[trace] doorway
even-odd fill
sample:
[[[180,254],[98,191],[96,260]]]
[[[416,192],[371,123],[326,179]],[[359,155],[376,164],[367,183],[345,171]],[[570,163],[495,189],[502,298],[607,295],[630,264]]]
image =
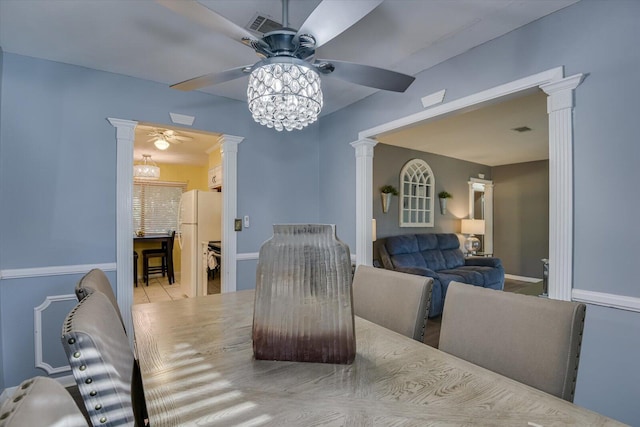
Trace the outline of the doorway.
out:
[[[565,78],[563,67],[558,67],[458,99],[403,118],[382,124],[359,132],[359,139],[351,144],[356,150],[356,264],[372,265],[372,231],[370,226],[372,219],[372,162],[376,139],[376,135],[410,126],[422,121],[453,114],[508,99],[531,91],[540,89],[548,95],[549,133],[550,185],[549,268],[549,298],[571,300],[573,264],[573,168],[572,151],[573,137],[572,133],[573,91],[584,79],[583,73]]]
[[[123,314],[125,329],[132,330],[131,306],[133,302],[133,287],[131,283],[133,276],[133,247],[132,194],[133,170],[133,154],[135,131],[138,122],[130,120],[114,118],[108,118],[109,123],[116,128],[116,232],[117,297],[118,304]],[[222,292],[232,292],[236,290],[236,275],[237,237],[233,228],[233,220],[237,215],[237,164],[238,146],[245,137],[223,134],[219,137],[222,155],[223,177],[225,188],[223,195],[222,230],[222,238],[225,248],[225,255],[222,261],[222,269],[224,276]]]
[[[205,218],[200,218],[203,239],[214,242],[221,248],[221,224],[222,194],[221,179],[217,180],[217,184],[211,184],[209,177],[215,171],[221,170],[220,134],[198,131],[188,128],[141,122],[135,127],[134,150],[133,211],[134,229],[137,236],[134,242],[134,250],[138,255],[135,269],[134,304],[179,299],[195,294],[194,289],[198,289],[198,294],[221,293],[220,264],[212,257],[212,274],[196,274],[201,268],[206,273],[208,263],[203,259],[207,254],[207,247],[191,247],[197,244],[191,239],[186,239],[180,226],[180,211],[184,196],[196,193],[201,194],[202,206],[208,206]],[[145,281],[142,255],[145,250],[159,248],[159,241],[148,241],[146,236],[160,235],[176,231],[171,258],[175,280],[171,281],[162,266],[160,274],[151,274]],[[159,257],[153,260],[153,265],[168,262]],[[136,286],[143,282],[144,286]]]

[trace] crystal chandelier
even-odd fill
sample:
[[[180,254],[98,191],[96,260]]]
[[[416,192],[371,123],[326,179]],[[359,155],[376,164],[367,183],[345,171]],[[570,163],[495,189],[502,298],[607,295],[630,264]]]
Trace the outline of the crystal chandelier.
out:
[[[133,175],[135,179],[154,180],[159,179],[160,175],[160,169],[151,158],[151,156],[147,154],[143,154],[143,158],[142,163],[134,165],[133,170]]]
[[[304,61],[293,58],[271,58],[264,61],[250,73],[247,92],[248,106],[255,121],[270,128],[274,128],[278,131],[286,130],[301,129],[316,121],[323,105],[323,100],[320,77],[317,72]]]

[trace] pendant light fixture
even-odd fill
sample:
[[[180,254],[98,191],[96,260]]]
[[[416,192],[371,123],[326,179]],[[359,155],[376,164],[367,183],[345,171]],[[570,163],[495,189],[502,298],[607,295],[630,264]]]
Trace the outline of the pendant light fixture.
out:
[[[158,180],[160,176],[160,169],[151,158],[151,155],[143,154],[143,158],[141,163],[134,165],[133,170],[133,175],[135,179],[152,180]]]
[[[319,74],[304,61],[293,58],[282,57],[267,59],[250,74],[247,92],[248,106],[255,121],[270,128],[274,128],[278,131],[286,130],[301,129],[316,121],[323,105],[323,97]]]
[[[159,149],[160,150],[165,150],[170,146],[169,142],[165,139],[161,137],[159,137],[154,143],[155,147]]]

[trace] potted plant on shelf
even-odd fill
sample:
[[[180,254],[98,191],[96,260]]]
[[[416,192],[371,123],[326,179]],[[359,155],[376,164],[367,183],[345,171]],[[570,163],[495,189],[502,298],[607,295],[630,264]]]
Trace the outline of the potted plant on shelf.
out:
[[[449,193],[446,191],[442,191],[438,194],[440,205],[440,210],[443,215],[447,213],[447,199],[454,197]]]
[[[390,185],[385,185],[380,188],[382,201],[383,213],[387,213],[390,205],[391,196],[398,195],[398,191],[394,186]]]

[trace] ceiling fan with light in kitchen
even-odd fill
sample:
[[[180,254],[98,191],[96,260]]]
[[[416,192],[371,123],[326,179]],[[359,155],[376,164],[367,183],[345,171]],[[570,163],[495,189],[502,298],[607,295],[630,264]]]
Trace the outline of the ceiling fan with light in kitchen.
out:
[[[172,144],[179,144],[185,141],[189,141],[194,138],[188,136],[182,135],[175,131],[170,129],[161,129],[157,128],[150,131],[147,135],[151,137],[148,142],[154,141],[154,145],[161,150],[165,150]]]
[[[279,131],[300,129],[317,120],[323,104],[320,75],[329,75],[356,84],[389,91],[404,92],[414,80],[414,77],[386,69],[343,61],[316,58],[316,49],[342,33],[376,8],[384,0],[369,0],[347,1],[323,0],[305,21],[298,31],[288,27],[288,0],[282,0],[282,28],[266,33],[262,38],[257,38],[250,32],[194,0],[155,0],[169,9],[247,46],[253,49],[261,59],[255,63],[190,79],[171,86],[176,89],[188,91],[232,80],[249,75],[247,94],[249,108],[255,121]]]

